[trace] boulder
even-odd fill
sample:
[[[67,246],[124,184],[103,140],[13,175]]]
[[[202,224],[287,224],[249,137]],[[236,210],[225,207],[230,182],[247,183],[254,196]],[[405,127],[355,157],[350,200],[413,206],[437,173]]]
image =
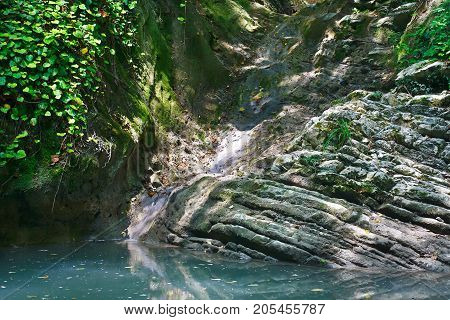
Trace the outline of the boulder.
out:
[[[426,60],[414,64],[399,72],[396,79],[396,82],[407,87],[412,91],[429,93],[434,92],[440,92],[443,90],[448,90],[448,88],[450,73],[448,62],[436,61],[434,62]]]

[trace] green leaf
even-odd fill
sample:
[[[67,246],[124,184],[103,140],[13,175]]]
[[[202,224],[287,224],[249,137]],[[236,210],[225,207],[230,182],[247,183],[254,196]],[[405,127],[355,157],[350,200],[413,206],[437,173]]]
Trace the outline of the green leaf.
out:
[[[60,99],[62,95],[62,91],[58,89],[57,89],[53,91],[54,94],[56,99],[58,100]]]
[[[78,30],[76,31],[75,32],[74,30],[73,35],[78,38],[83,38],[83,34],[84,35],[82,31]]]
[[[8,104],[4,104],[4,106],[0,108],[0,111],[4,113],[7,113],[11,108],[12,107]]]
[[[26,157],[26,152],[23,150],[18,150],[15,157],[17,159],[22,159]]]
[[[16,139],[21,139],[28,136],[28,132],[26,130],[24,131],[18,135],[17,134]]]
[[[43,42],[48,45],[52,43],[55,39],[54,36],[48,36],[44,38]]]

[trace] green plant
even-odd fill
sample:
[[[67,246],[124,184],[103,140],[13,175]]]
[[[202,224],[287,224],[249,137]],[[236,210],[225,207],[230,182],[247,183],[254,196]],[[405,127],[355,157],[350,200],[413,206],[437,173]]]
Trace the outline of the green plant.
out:
[[[305,156],[305,157],[301,159],[304,164],[311,167],[317,167],[318,164],[320,164],[321,159],[319,155],[308,155],[310,156]]]
[[[450,60],[450,39],[449,35],[450,31],[450,0],[444,0],[439,6],[434,9],[427,22],[422,24],[419,26],[404,34],[400,42],[396,48],[400,67],[404,67],[425,60]]]
[[[137,0],[106,0],[102,1],[84,0],[1,0],[0,5],[0,120],[2,127],[0,145],[0,167],[9,160],[26,158],[27,150],[33,150],[33,143],[40,143],[38,136],[41,130],[55,131],[67,153],[73,152],[73,142],[83,137],[87,122],[88,109],[95,101],[101,87],[103,73],[110,57],[116,54],[116,44],[125,47],[134,46],[134,29],[130,11],[136,6]]]
[[[334,147],[335,149],[339,149],[345,145],[347,141],[351,138],[351,131],[349,125],[349,120],[341,118],[337,120],[335,125],[336,127],[329,132],[323,142],[323,149],[327,149],[330,147]]]

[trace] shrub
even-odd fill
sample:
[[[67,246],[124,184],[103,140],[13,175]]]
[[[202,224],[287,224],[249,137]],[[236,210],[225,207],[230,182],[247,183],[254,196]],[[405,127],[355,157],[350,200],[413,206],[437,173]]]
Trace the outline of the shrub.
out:
[[[397,48],[400,65],[402,67],[408,66],[423,60],[450,60],[450,0],[444,0],[439,6],[434,9],[428,21],[423,24],[404,34]]]
[[[102,67],[108,63],[108,57],[115,54],[115,43],[125,46],[133,46],[134,30],[130,12],[136,5],[136,0],[105,0],[101,1],[85,0],[2,0],[0,6],[0,166],[5,165],[8,160],[25,158],[27,149],[32,149],[32,142],[41,143],[37,136],[40,130],[54,131],[61,141],[65,143],[68,152],[73,152],[72,143],[83,136],[87,121],[86,117],[89,106],[93,104],[102,80]]]

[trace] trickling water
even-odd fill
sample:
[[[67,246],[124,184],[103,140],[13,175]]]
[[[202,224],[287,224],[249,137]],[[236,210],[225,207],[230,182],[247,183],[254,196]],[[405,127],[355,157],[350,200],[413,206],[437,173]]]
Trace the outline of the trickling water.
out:
[[[77,248],[78,244],[42,246],[31,246],[23,248],[0,248],[0,299],[450,299],[450,275],[430,272],[413,272],[385,270],[351,270],[314,268],[285,263],[273,263],[258,261],[242,262],[171,247],[150,247],[134,241],[120,242],[89,242],[71,255],[65,256]]]
[[[137,240],[143,235],[147,233],[151,227],[153,222],[162,210],[164,210],[173,188],[169,188],[150,197],[146,195],[141,196],[140,202],[136,216],[128,227],[127,231],[129,238]]]
[[[150,230],[152,223],[165,208],[168,201],[175,188],[169,188],[152,196],[142,194],[137,201],[138,205],[133,209],[133,218],[131,223],[127,230],[128,235],[130,239],[138,240]],[[243,131],[235,129],[227,133],[218,147],[213,163],[207,172],[208,174],[221,175],[226,174],[227,171],[234,166],[244,153],[246,148],[250,142],[251,130]]]
[[[228,134],[221,142],[217,149],[217,152],[213,163],[208,173],[217,174],[222,174],[228,169],[234,165],[244,153],[245,149],[248,145],[250,141],[251,130],[245,131],[235,129]]]

